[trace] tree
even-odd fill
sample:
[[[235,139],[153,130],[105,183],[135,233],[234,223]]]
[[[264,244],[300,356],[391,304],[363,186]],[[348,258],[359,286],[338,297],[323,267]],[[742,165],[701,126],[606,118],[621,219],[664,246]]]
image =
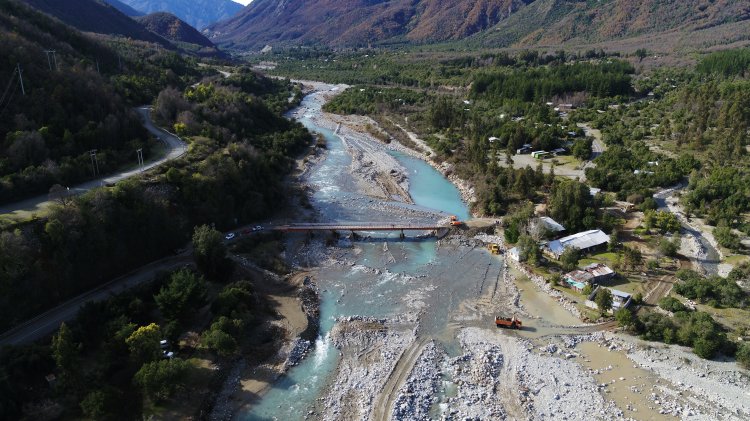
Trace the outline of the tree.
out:
[[[557,286],[561,284],[563,280],[561,275],[559,273],[555,273],[548,278],[549,283],[553,286]]]
[[[232,355],[237,351],[238,347],[237,341],[228,333],[218,329],[211,329],[205,332],[204,332],[201,338],[201,343],[205,346],[215,351],[220,355],[224,357]]]
[[[194,258],[197,266],[210,280],[223,281],[228,277],[231,269],[231,262],[227,256],[227,250],[220,232],[206,225],[195,227],[195,229],[192,239],[194,250]]]
[[[583,184],[573,180],[559,180],[554,184],[549,201],[548,210],[551,217],[566,227],[568,231],[574,232],[587,227],[586,224],[591,222],[591,215],[587,211],[593,210],[593,200],[591,196],[589,188]]]
[[[80,368],[78,362],[80,355],[81,345],[74,341],[73,334],[67,324],[63,322],[60,327],[58,334],[53,337],[51,349],[53,358],[59,370],[57,384],[62,390],[74,392],[79,383],[80,377]]]
[[[183,269],[172,274],[168,285],[162,287],[159,293],[154,298],[162,314],[166,319],[181,321],[187,318],[188,315],[194,314],[194,310],[204,305],[206,301],[207,286],[203,278],[197,275],[188,269]]]
[[[81,401],[80,406],[82,411],[86,417],[96,420],[118,419],[113,408],[116,408],[121,398],[122,393],[118,390],[111,387],[106,387],[101,389],[97,389],[91,392]]]
[[[560,261],[564,270],[569,271],[574,270],[577,266],[580,259],[580,250],[574,247],[566,247],[560,257]]]
[[[738,347],[735,357],[738,363],[743,367],[750,370],[750,343],[746,342],[742,342]]]
[[[592,294],[593,290],[593,286],[589,283],[586,283],[586,284],[582,290],[582,294],[587,297],[588,297]]]
[[[624,266],[632,270],[639,268],[643,263],[643,258],[642,254],[639,249],[634,248],[624,247],[623,254],[623,266]]]
[[[731,250],[739,250],[741,247],[741,243],[739,237],[732,232],[731,228],[727,227],[718,227],[713,230],[713,234],[720,246],[727,248]]]
[[[594,301],[603,315],[605,313],[612,308],[613,298],[612,294],[610,290],[606,288],[600,287],[595,296]]]
[[[178,358],[166,359],[145,363],[134,376],[133,381],[136,385],[142,388],[144,395],[157,402],[166,399],[183,387],[191,366],[188,362]]]
[[[150,325],[140,327],[133,332],[126,340],[131,356],[136,363],[143,363],[156,360],[160,358],[162,353],[160,343],[162,336],[159,326],[155,323],[148,324]]]
[[[519,253],[519,260],[533,265],[537,265],[541,258],[541,253],[537,242],[533,240],[533,238],[527,235],[521,235],[518,242],[517,246]]]
[[[649,55],[648,50],[647,50],[643,48],[640,48],[635,51],[635,56],[639,58],[639,62],[640,62]]]
[[[633,327],[635,324],[635,319],[633,315],[629,309],[625,308],[622,308],[616,311],[614,315],[620,327],[627,328]]]
[[[665,297],[660,299],[658,303],[659,307],[667,311],[674,313],[682,311],[686,311],[687,309],[679,300],[673,297]]]
[[[669,239],[665,238],[661,238],[659,242],[658,248],[660,253],[665,256],[672,257],[676,256],[677,252],[679,248],[678,239],[670,241]]]

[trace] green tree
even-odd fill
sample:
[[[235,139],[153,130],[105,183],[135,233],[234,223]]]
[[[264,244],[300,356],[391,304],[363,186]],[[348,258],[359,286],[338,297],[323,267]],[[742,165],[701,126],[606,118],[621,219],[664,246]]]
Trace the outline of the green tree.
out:
[[[659,307],[667,311],[674,313],[682,311],[686,311],[687,309],[679,300],[673,297],[665,297],[660,299],[658,303]]]
[[[580,259],[580,250],[574,247],[566,247],[560,257],[560,262],[564,270],[569,271],[576,269]]]
[[[218,329],[211,329],[203,333],[201,340],[202,345],[216,352],[223,357],[231,356],[237,351],[238,347],[237,341],[228,333]]]
[[[186,379],[191,367],[190,363],[178,358],[166,359],[145,363],[134,376],[133,382],[142,389],[144,395],[157,402],[166,399],[179,390],[184,387],[184,383]]]
[[[582,294],[587,297],[588,297],[592,294],[593,290],[593,286],[589,283],[586,283],[586,284],[582,290]]]
[[[665,238],[661,238],[659,241],[658,248],[660,253],[665,256],[672,257],[676,256],[679,248],[678,239],[670,241],[669,239]]]
[[[517,244],[517,246],[519,253],[519,261],[526,262],[532,265],[536,265],[540,262],[541,256],[541,252],[537,243],[531,236],[527,235],[521,235]]]
[[[160,291],[154,298],[162,314],[166,319],[182,321],[194,313],[196,309],[204,305],[206,301],[207,286],[203,278],[197,275],[188,269],[182,269],[172,274],[169,283],[162,287]]]
[[[619,326],[628,329],[635,325],[635,318],[630,310],[625,308],[621,308],[615,312],[614,316],[617,321]]]
[[[634,270],[641,267],[643,263],[643,258],[642,254],[639,249],[635,248],[624,247],[623,254],[622,265],[631,270]]]
[[[750,343],[746,342],[742,342],[738,347],[735,357],[737,362],[743,367],[750,370]]]
[[[734,250],[738,250],[741,248],[741,244],[740,240],[738,236],[732,232],[731,228],[727,227],[718,227],[713,230],[713,234],[719,244],[720,245],[734,251]]]
[[[198,267],[210,280],[223,281],[227,278],[231,270],[231,262],[227,256],[227,250],[220,232],[206,225],[195,227],[195,229],[192,239],[194,250],[194,258]]]
[[[78,361],[80,357],[81,345],[75,342],[72,332],[64,321],[60,327],[58,334],[53,336],[51,349],[53,358],[59,371],[57,384],[62,390],[74,392],[80,381],[80,367]]]
[[[600,287],[595,296],[594,301],[597,305],[602,314],[606,313],[608,311],[612,308],[613,298],[612,294],[610,290],[606,288]]]
[[[131,356],[136,363],[143,363],[156,360],[160,358],[162,353],[160,343],[162,336],[159,325],[152,323],[146,326],[142,326],[135,330],[125,341],[128,346]]]
[[[87,394],[80,404],[81,409],[85,416],[94,420],[101,420],[118,419],[115,411],[121,398],[122,394],[120,391],[111,387],[105,387],[93,391]]]
[[[591,220],[590,212],[593,208],[593,201],[588,187],[580,182],[572,180],[558,180],[554,185],[549,199],[548,208],[551,217],[566,227],[568,231],[573,232],[590,227],[591,224],[595,223],[595,217]]]
[[[555,273],[548,278],[548,282],[553,286],[557,286],[561,284],[563,280],[561,275],[559,273]]]

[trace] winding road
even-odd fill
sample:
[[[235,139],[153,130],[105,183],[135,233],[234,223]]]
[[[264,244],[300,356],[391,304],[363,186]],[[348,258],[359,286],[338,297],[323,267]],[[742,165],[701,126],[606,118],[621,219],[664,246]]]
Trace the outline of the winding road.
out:
[[[20,345],[30,343],[40,339],[54,332],[59,328],[61,323],[74,319],[79,311],[87,302],[104,300],[114,295],[153,279],[158,272],[172,270],[191,264],[192,260],[189,251],[185,251],[179,255],[168,257],[139,268],[132,272],[82,294],[34,318],[27,321],[0,335],[0,346],[9,345]]]
[[[71,193],[77,195],[98,187],[105,186],[139,174],[143,171],[156,167],[181,156],[187,151],[187,144],[177,136],[155,126],[150,117],[150,106],[142,106],[135,109],[142,119],[144,127],[167,147],[168,151],[164,156],[144,164],[143,168],[134,168],[85,182],[70,188]],[[9,214],[40,211],[49,206],[51,202],[47,193],[38,196],[12,203],[0,205],[0,214]]]

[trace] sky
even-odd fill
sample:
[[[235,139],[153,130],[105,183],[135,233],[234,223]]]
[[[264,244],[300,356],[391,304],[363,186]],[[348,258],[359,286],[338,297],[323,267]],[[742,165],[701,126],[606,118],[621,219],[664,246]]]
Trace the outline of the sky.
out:
[[[249,3],[253,0],[232,0],[238,3],[240,3],[244,5],[250,4]]]

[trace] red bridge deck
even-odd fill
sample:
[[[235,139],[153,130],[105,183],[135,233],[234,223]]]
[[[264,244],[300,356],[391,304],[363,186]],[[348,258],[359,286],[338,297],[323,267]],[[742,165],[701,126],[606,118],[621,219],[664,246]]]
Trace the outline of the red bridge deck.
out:
[[[274,230],[286,232],[332,231],[423,231],[433,231],[448,227],[444,226],[407,225],[401,224],[373,223],[358,223],[354,224],[340,223],[311,223],[309,224],[297,224],[278,226],[271,228]]]

